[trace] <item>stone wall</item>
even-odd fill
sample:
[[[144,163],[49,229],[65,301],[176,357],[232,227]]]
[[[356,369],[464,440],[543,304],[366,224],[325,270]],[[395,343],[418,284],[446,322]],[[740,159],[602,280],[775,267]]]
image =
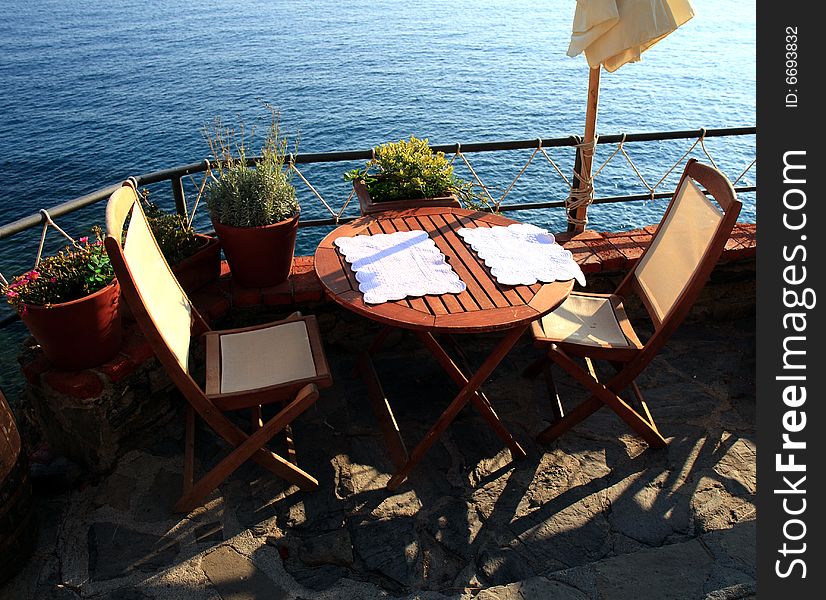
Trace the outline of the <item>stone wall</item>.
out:
[[[167,420],[174,414],[181,401],[137,327],[131,323],[124,330],[124,344],[119,354],[109,362],[97,368],[78,371],[54,370],[30,337],[19,359],[27,382],[22,405],[23,420],[27,421],[27,443],[32,447],[45,440],[50,446],[51,454],[64,455],[95,473],[104,473],[110,470],[123,452],[140,443],[141,432]]]

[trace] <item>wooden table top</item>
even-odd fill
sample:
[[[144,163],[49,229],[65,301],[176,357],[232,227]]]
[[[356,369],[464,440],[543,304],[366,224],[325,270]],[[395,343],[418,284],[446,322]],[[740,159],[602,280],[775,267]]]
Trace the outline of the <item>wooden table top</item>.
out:
[[[463,227],[489,227],[493,225],[509,225],[517,222],[499,215],[458,208],[428,207],[397,211],[389,211],[366,216],[337,228],[322,240],[315,253],[315,270],[328,295],[337,303],[372,320],[396,327],[440,332],[480,332],[511,328],[528,323],[550,312],[564,301],[573,289],[574,280],[513,286],[499,284],[484,263],[456,232]],[[333,242],[336,238],[424,229],[468,288],[460,294],[429,295],[376,304],[365,304],[353,271]]]

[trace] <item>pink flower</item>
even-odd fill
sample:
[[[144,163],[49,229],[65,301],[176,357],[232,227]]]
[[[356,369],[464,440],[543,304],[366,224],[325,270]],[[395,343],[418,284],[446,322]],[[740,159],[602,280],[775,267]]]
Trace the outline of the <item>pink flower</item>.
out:
[[[57,282],[57,278],[55,277],[51,277],[49,281],[51,282],[49,283],[55,283]]]
[[[11,299],[17,298],[20,294],[10,288],[6,293],[7,297]]]
[[[88,236],[84,236],[80,238],[79,239],[78,241],[82,244],[88,244],[89,239]]]
[[[33,270],[28,273],[27,272],[26,278],[31,281],[35,281],[36,280],[40,277],[40,273],[35,270]]]

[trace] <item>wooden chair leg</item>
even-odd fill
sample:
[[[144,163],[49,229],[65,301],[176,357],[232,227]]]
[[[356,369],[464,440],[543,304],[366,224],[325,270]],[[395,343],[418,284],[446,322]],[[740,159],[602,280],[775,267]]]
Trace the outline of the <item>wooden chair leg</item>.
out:
[[[214,432],[235,447],[240,446],[250,436],[242,430],[211,404],[205,401],[193,406],[196,412]],[[278,477],[287,480],[294,475],[294,470],[292,465],[280,456],[265,448],[258,448],[250,458],[255,462]],[[299,485],[310,485],[310,483],[293,482]],[[306,489],[312,489],[311,485]]]
[[[543,368],[551,361],[547,355],[542,355],[522,371],[522,376],[528,379],[532,379],[543,373]]]
[[[187,404],[186,412],[184,464],[183,477],[183,494],[189,493],[192,489],[194,482],[194,456],[195,434],[195,412],[192,406]]]
[[[356,368],[361,375],[367,388],[367,394],[389,452],[390,458],[396,468],[400,468],[408,461],[408,453],[393,412],[382,388],[373,363],[368,353],[364,351],[357,362]]]
[[[604,406],[604,403],[594,396],[591,396],[585,401],[578,405],[572,410],[565,414],[563,418],[553,424],[538,434],[537,441],[544,444],[548,444]]]
[[[596,380],[591,366],[588,373],[578,366],[567,354],[557,349],[551,349],[550,354],[553,361],[558,364],[567,372],[585,386],[593,395],[584,403],[572,411],[559,423],[542,432],[538,437],[541,441],[548,439],[553,439],[600,408],[594,401],[607,405],[651,446],[659,448],[667,446],[666,441],[654,426],[617,395],[622,389],[621,381],[628,379],[626,375],[622,370],[617,374],[605,385]]]
[[[277,414],[253,434],[249,436],[205,475],[193,485],[191,489],[183,494],[174,507],[175,512],[189,512],[200,504],[202,500],[227,478],[242,464],[257,452],[274,436],[314,403],[318,397],[318,391],[315,385],[308,385],[301,389],[294,400],[287,405]],[[299,486],[302,490],[307,491],[317,488],[318,482],[311,476],[283,459],[280,459],[286,467],[283,478]]]
[[[262,408],[260,405],[251,407],[251,432],[253,433],[262,427],[263,427]]]
[[[659,431],[642,393],[635,381],[631,385],[632,392],[638,403],[638,410],[647,420],[653,429],[659,433]]]
[[[290,425],[287,425],[284,430],[285,436],[286,456],[290,463],[298,467],[297,457],[294,440],[292,429]]]
[[[542,370],[546,384],[551,405],[551,409],[554,417],[554,423],[559,422],[565,415],[552,372],[552,363],[547,359],[542,365]]]

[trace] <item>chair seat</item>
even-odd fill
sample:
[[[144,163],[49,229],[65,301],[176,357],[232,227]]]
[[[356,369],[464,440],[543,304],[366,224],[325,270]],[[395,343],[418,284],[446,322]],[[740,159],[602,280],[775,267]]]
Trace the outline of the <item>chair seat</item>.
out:
[[[572,293],[561,306],[541,319],[541,337],[547,341],[601,348],[622,348],[635,349],[640,347],[639,341],[634,334],[621,303],[618,297]]]
[[[224,394],[247,391],[316,377],[317,373],[306,322],[302,320],[290,322],[242,332],[220,334],[220,393]]]

